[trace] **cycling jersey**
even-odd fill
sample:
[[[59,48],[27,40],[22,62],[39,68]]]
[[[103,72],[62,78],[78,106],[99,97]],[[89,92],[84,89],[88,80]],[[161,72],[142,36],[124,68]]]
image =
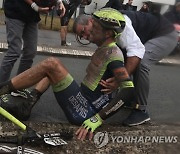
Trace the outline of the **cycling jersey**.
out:
[[[113,77],[113,70],[119,68],[124,67],[124,60],[123,55],[121,51],[114,42],[107,46],[101,47],[98,48],[93,55],[90,63],[87,68],[86,73],[86,75],[83,81],[80,86],[79,86],[70,74],[63,80],[61,81],[57,84],[53,86],[53,90],[55,94],[55,97],[65,113],[69,121],[74,124],[82,124],[83,121],[89,118],[99,111],[110,102],[112,98],[112,94],[105,94],[100,90],[103,88],[99,83],[101,79],[105,80],[109,78],[109,77]]]

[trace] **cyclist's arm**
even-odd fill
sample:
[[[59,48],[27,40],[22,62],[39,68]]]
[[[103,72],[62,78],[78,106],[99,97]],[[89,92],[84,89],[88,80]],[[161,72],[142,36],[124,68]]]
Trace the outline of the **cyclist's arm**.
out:
[[[125,28],[120,37],[117,38],[117,42],[118,46],[122,48],[122,49],[126,49],[127,53],[126,61],[125,66],[129,75],[131,75],[134,73],[138,66],[140,62],[143,57],[145,52],[145,48],[140,39],[137,35],[132,25],[130,18],[125,15],[124,16],[126,20],[126,24]],[[113,90],[117,88],[117,84],[114,79],[115,78],[110,78],[105,81],[103,80],[101,81],[101,85],[105,88],[101,91],[108,93],[112,92]]]
[[[127,71],[125,67],[121,67],[113,70],[115,78],[116,81],[121,89],[120,91],[112,101],[104,108],[98,113],[103,120],[107,119],[109,117],[115,113],[116,113],[119,108],[126,102],[129,102],[133,97],[134,86],[132,81],[131,81]]]
[[[76,135],[78,136],[78,139],[84,140],[89,132],[89,140],[91,140],[93,136],[93,133],[97,127],[98,128],[103,122],[103,120],[105,120],[109,117],[116,113],[124,103],[130,101],[133,97],[134,86],[132,81],[130,79],[126,69],[123,65],[122,67],[120,67],[112,70],[115,77],[115,79],[121,88],[120,92],[119,92],[113,100],[106,106],[96,114],[92,117],[84,121],[82,126],[76,131]]]

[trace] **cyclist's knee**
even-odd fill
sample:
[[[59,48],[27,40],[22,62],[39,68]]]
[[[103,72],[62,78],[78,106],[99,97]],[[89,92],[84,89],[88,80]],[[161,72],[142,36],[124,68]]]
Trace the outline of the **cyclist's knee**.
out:
[[[42,64],[45,69],[48,70],[52,70],[50,71],[57,69],[57,68],[61,68],[62,66],[62,64],[59,59],[52,57],[47,58],[46,60],[44,60]]]

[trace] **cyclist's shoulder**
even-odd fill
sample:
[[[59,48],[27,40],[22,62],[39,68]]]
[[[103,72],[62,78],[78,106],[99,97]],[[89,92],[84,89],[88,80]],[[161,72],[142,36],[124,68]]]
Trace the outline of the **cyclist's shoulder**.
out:
[[[122,56],[122,52],[120,48],[119,48],[115,42],[113,42],[113,43],[107,46],[102,48],[101,50],[104,50],[104,54],[105,52],[107,57],[121,56]]]

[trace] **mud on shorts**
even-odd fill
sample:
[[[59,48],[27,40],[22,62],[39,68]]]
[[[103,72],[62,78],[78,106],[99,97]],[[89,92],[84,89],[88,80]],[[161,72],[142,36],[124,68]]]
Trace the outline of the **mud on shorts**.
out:
[[[70,123],[77,125],[81,125],[85,120],[91,117],[96,113],[95,111],[90,104],[91,104],[83,95],[82,89],[81,88],[72,77],[70,74],[68,74],[65,79],[64,79],[55,85],[52,86],[55,96],[59,104],[63,110],[66,116]]]

